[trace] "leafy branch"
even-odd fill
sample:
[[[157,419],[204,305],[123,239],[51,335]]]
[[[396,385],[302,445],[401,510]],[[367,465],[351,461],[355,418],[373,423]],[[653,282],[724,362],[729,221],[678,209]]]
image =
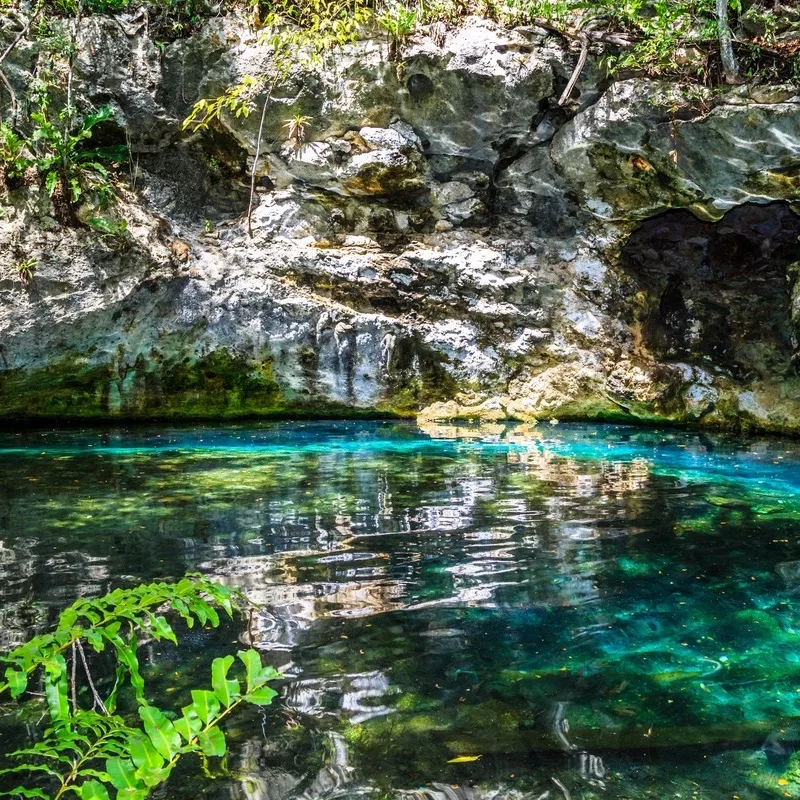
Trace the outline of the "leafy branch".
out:
[[[371,17],[372,12],[365,0],[304,0],[298,3],[293,0],[275,0],[262,20],[266,31],[259,36],[258,43],[271,49],[270,72],[259,75],[247,75],[237,84],[216,98],[202,99],[197,102],[183,124],[185,130],[202,130],[207,128],[226,111],[237,117],[247,117],[254,108],[254,98],[267,87],[263,100],[250,179],[250,190],[246,217],[249,236],[253,235],[251,222],[254,206],[257,177],[267,111],[275,89],[285,81],[297,65],[311,66],[320,64],[326,54],[333,49],[356,41],[358,33]]]
[[[132,589],[118,589],[98,599],[81,599],[61,613],[55,631],[37,636],[0,658],[0,662],[10,665],[4,671],[5,682],[0,682],[0,695],[7,690],[16,699],[27,690],[29,676],[38,669],[44,670],[46,691],[53,695],[53,705],[48,694],[51,714],[57,719],[61,691],[66,695],[66,662],[62,654],[84,639],[99,654],[109,645],[113,647],[120,662],[130,673],[130,678],[138,697],[143,697],[143,685],[136,660],[137,632],[145,631],[157,640],[166,639],[177,644],[176,635],[164,616],[154,613],[163,607],[169,607],[180,615],[190,629],[197,622],[217,627],[219,623],[218,607],[232,617],[236,597],[232,591],[199,575],[190,575],[175,584],[159,582],[141,585]],[[120,675],[112,693],[110,709],[112,712]]]
[[[193,690],[191,703],[181,709],[181,718],[173,723],[161,709],[149,704],[141,705],[138,710],[142,727],[133,727],[118,716],[107,716],[95,711],[81,711],[47,730],[42,741],[12,753],[9,757],[22,762],[0,771],[0,775],[28,775],[54,789],[50,794],[45,788],[19,786],[0,794],[58,800],[69,792],[84,800],[110,800],[109,789],[116,790],[116,800],[144,800],[153,788],[165,782],[181,757],[190,754],[221,757],[228,751],[225,735],[218,725],[242,704],[268,705],[278,693],[266,684],[282,677],[273,667],[264,667],[257,652],[251,649],[237,653],[245,669],[244,684],[228,675],[235,658],[231,656],[215,659],[212,664],[212,690]]]
[[[126,590],[118,589],[98,599],[81,599],[61,614],[55,631],[35,637],[1,658],[8,665],[0,693],[7,691],[16,699],[26,692],[31,675],[41,669],[50,724],[39,742],[8,755],[17,764],[0,770],[0,776],[27,775],[27,783],[0,794],[56,800],[70,793],[84,800],[111,800],[113,790],[116,800],[144,800],[152,789],[166,781],[183,755],[224,756],[228,745],[219,724],[243,704],[268,705],[277,693],[266,684],[282,677],[272,666],[263,666],[259,654],[253,649],[238,652],[243,677],[230,676],[235,657],[215,658],[211,666],[211,689],[191,689],[192,702],[182,708],[180,718],[151,704],[145,696],[145,682],[138,663],[139,634],[178,644],[176,633],[161,611],[169,609],[177,613],[191,629],[195,624],[219,626],[219,608],[231,616],[239,607],[238,596],[230,589],[193,574],[175,584],[153,583]],[[105,699],[100,696],[91,675],[83,647],[84,641],[96,651],[113,650],[117,661],[115,682]],[[125,683],[130,683],[136,703],[138,723],[116,714],[118,692]],[[76,686],[78,657],[83,667],[93,700],[92,709],[78,708]],[[67,662],[66,654],[71,653],[71,666]]]

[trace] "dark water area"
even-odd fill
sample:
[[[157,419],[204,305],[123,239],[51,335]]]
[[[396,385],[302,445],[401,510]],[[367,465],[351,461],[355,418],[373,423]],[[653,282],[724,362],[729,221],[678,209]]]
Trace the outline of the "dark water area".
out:
[[[610,426],[567,425],[452,427],[390,422],[309,422],[175,429],[0,433],[0,649],[6,650],[46,627],[76,597],[196,570],[243,591],[263,609],[216,632],[192,631],[180,649],[152,646],[144,659],[161,698],[179,694],[217,655],[250,643],[286,675],[278,704],[264,712],[248,711],[227,725],[233,752],[208,773],[186,764],[160,796],[182,800],[199,796],[256,800],[407,797],[444,799],[747,798],[800,797],[800,541],[800,442]]]

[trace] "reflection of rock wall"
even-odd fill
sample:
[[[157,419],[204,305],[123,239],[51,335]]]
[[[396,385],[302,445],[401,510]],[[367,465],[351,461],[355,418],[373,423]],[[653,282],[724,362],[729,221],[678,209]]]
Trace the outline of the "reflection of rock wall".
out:
[[[798,312],[791,285],[800,253],[791,238],[800,148],[795,122],[800,101],[792,89],[742,86],[702,100],[702,112],[674,86],[635,78],[602,86],[593,63],[585,71],[570,110],[555,106],[556,87],[570,74],[575,55],[539,29],[504,30],[474,19],[437,41],[420,34],[405,46],[401,67],[387,59],[386,44],[368,39],[346,48],[322,71],[297,70],[279,90],[267,116],[263,184],[250,240],[236,219],[246,205],[248,164],[254,152],[258,113],[246,119],[224,116],[214,133],[186,136],[179,125],[197,98],[213,95],[264,61],[254,33],[234,18],[210,21],[202,33],[159,50],[144,32],[96,16],[84,22],[77,68],[80,93],[86,102],[112,101],[130,134],[140,171],[140,195],[123,203],[135,245],[121,254],[83,232],[47,224],[48,200],[30,191],[11,196],[0,229],[0,240],[15,243],[0,260],[0,414],[6,416],[219,417],[294,411],[347,413],[360,408],[409,414],[435,401],[458,400],[439,414],[491,418],[594,417],[753,425],[776,430],[796,430],[800,412],[794,364]],[[40,261],[31,289],[21,293],[11,270],[14,252]],[[636,224],[670,209],[687,209],[662,236],[659,221],[647,222],[618,257]],[[303,145],[286,143],[285,119],[298,113],[310,117]],[[779,293],[781,316],[747,313],[746,333],[738,332],[743,298],[754,298],[754,308],[772,307]],[[749,341],[747,358],[731,358],[727,341],[738,336]],[[669,327],[703,346],[671,345]],[[724,230],[735,229],[748,247],[727,246]],[[188,261],[174,260],[177,240],[189,246]],[[712,222],[745,203],[763,204]],[[731,295],[731,276],[738,276],[740,293]],[[699,237],[713,245],[686,246]]]
[[[568,582],[560,588],[544,579],[535,588],[537,602],[570,602],[571,584],[582,592],[594,591],[575,568],[575,550],[591,555],[610,528],[584,524],[588,508],[599,517],[607,507],[621,503],[634,517],[650,511],[653,467],[651,455],[665,440],[664,432],[629,432],[630,450],[583,448],[581,430],[547,425],[438,426],[427,422],[422,429],[435,440],[415,439],[410,450],[404,433],[384,439],[387,450],[363,451],[361,439],[317,438],[327,425],[309,426],[306,442],[315,446],[295,450],[247,449],[155,453],[135,434],[116,435],[105,442],[118,452],[83,458],[4,457],[0,490],[0,592],[4,631],[12,638],[43,627],[79,594],[100,595],[110,587],[110,576],[127,576],[136,565],[135,577],[179,575],[198,568],[247,593],[264,608],[253,616],[241,637],[283,660],[319,622],[354,622],[376,614],[460,606],[485,607],[495,603],[504,583],[530,568],[520,558],[527,552],[553,551]],[[734,462],[736,475],[759,479],[784,452],[781,440],[752,442]],[[670,470],[685,480],[695,479],[707,453],[704,441],[690,438]],[[794,507],[781,487],[764,487],[755,505],[772,520],[793,519]],[[438,575],[433,597],[416,592],[430,568]],[[503,522],[485,523],[485,508],[502,500]],[[480,456],[483,447],[499,447],[503,457],[493,467]],[[42,600],[35,609],[24,604],[31,594]],[[427,449],[445,458],[425,459]],[[80,462],[81,482],[74,480]],[[240,444],[238,431],[229,440]]]
[[[297,768],[299,757],[307,755],[290,740],[284,744],[279,736],[272,736],[273,742],[265,744],[259,739],[245,742],[238,759],[236,774],[238,780],[230,785],[231,797],[237,800],[287,800],[291,798],[314,800],[334,796],[336,792],[352,783],[354,770],[350,763],[347,745],[340,734],[329,732],[316,744],[324,762],[313,774],[304,774]],[[278,762],[279,766],[264,766],[263,761]]]

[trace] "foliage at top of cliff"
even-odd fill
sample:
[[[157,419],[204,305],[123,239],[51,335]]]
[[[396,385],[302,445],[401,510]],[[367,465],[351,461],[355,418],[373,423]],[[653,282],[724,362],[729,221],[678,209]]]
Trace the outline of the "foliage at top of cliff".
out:
[[[248,14],[256,28],[277,22],[300,29],[314,23],[318,32],[356,23],[364,35],[386,34],[397,46],[420,29],[455,25],[468,16],[480,16],[507,26],[538,26],[576,46],[588,43],[590,53],[603,57],[608,71],[629,70],[685,76],[709,84],[735,81],[723,68],[726,35],[730,36],[737,70],[736,80],[800,80],[800,0],[353,0],[343,3],[332,0],[37,0],[36,9],[42,8],[42,23],[49,18],[139,12],[146,16],[149,33],[158,41],[169,41],[192,34],[208,19],[227,14]],[[30,7],[29,0],[0,0],[0,5],[10,17]]]
[[[624,73],[673,76],[687,82],[699,82],[709,86],[749,82],[800,81],[800,0],[32,0],[0,0],[0,38],[6,39],[0,58],[0,114],[15,129],[21,114],[30,121],[37,104],[43,114],[42,97],[67,93],[62,110],[71,124],[77,120],[71,97],[71,76],[80,22],[90,15],[134,15],[144,20],[146,33],[159,44],[191,35],[211,18],[229,15],[247,17],[254,29],[260,30],[259,43],[272,49],[272,68],[278,73],[289,71],[301,52],[318,55],[362,37],[386,36],[391,42],[390,57],[401,60],[404,42],[423,32],[443,42],[447,30],[471,16],[483,17],[510,28],[529,27],[559,39],[578,56],[574,74],[558,103],[565,103],[589,56],[598,59],[609,75]],[[2,65],[10,53],[24,40],[35,40],[41,63],[25,97],[17,97]],[[242,97],[276,79],[265,74],[252,76],[216,100],[237,113]],[[205,120],[207,109],[196,109],[187,122],[195,124],[198,111]],[[62,68],[53,68],[53,61],[61,58]]]

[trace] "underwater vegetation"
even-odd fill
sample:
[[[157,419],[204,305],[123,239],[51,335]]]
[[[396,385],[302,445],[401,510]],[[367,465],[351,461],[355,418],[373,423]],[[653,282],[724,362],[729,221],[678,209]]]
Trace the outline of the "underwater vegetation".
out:
[[[179,648],[151,648],[141,656],[158,702],[206,675],[207,658],[251,646],[284,675],[280,697],[268,715],[246,710],[225,728],[229,751],[224,771],[181,766],[168,786],[172,796],[269,797],[441,796],[584,797],[780,798],[800,795],[800,613],[800,442],[611,426],[561,425],[418,428],[405,422],[308,423],[0,435],[0,633],[5,651],[52,624],[58,611],[78,596],[97,596],[111,588],[194,571],[245,594],[258,608],[234,624],[186,633]],[[17,724],[7,715],[0,732]]]

